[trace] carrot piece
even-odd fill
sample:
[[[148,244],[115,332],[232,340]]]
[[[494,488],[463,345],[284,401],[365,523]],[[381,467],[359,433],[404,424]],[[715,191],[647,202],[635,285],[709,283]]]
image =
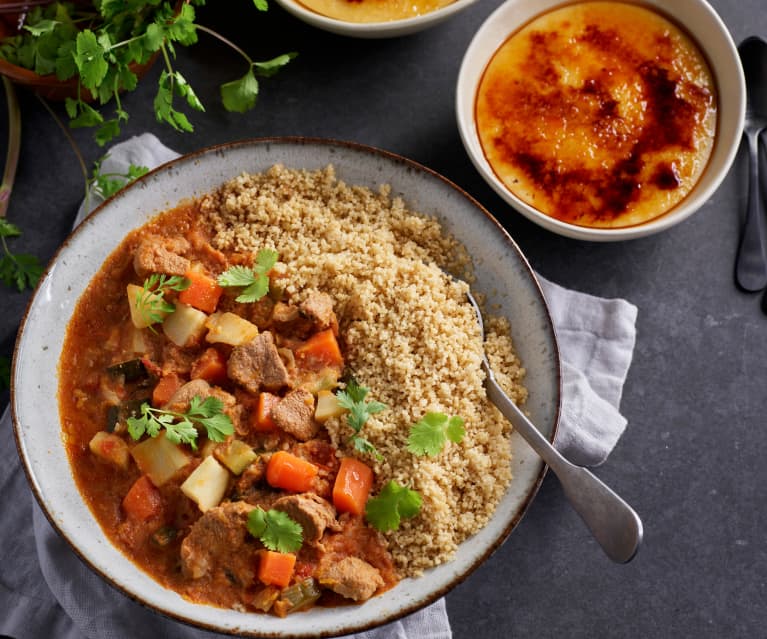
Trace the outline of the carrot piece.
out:
[[[259,553],[259,565],[257,575],[260,581],[266,585],[271,585],[283,588],[289,585],[291,578],[293,574],[296,561],[296,555],[291,553],[284,553],[268,550],[261,550]]]
[[[346,457],[341,460],[339,470],[333,488],[332,494],[333,504],[339,512],[348,512],[359,516],[365,511],[365,507],[373,482],[373,472],[371,468],[356,458]]]
[[[122,502],[123,509],[129,518],[139,521],[146,521],[160,515],[162,508],[162,500],[160,492],[146,475],[142,475],[131,487]]]
[[[215,385],[222,385],[228,380],[226,360],[219,350],[213,347],[209,347],[192,363],[190,376],[193,380],[199,378]]]
[[[177,390],[184,384],[183,380],[174,372],[162,377],[153,390],[152,395],[152,405],[157,408],[166,404]]]
[[[270,459],[266,471],[267,481],[271,486],[294,492],[306,492],[312,489],[314,479],[319,471],[317,466],[303,459],[284,451],[277,451]]]
[[[180,292],[178,297],[179,301],[207,313],[213,313],[216,309],[219,299],[223,292],[223,288],[212,278],[194,268],[190,268],[184,275],[190,282],[190,286]]]
[[[274,407],[281,399],[279,396],[266,392],[261,392],[258,397],[256,409],[251,415],[251,420],[250,424],[253,431],[260,432],[267,432],[275,430],[277,427],[271,416],[271,412]]]
[[[302,368],[310,370],[320,370],[325,367],[343,367],[343,358],[337,341],[332,329],[326,329],[313,335],[301,345],[296,348],[295,353],[297,361]]]

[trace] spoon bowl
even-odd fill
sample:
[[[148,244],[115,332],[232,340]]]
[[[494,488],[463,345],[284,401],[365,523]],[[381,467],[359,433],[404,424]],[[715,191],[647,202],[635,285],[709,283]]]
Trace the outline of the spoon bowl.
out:
[[[588,470],[566,460],[541,433],[500,387],[496,380],[487,358],[483,352],[483,365],[486,375],[485,385],[488,397],[525,440],[557,476],[569,501],[609,558],[617,563],[627,563],[634,557],[641,543],[643,532],[642,522],[636,512],[618,495]],[[467,289],[467,297],[474,308],[480,328],[480,332],[484,341],[484,327],[481,311],[471,292]]]

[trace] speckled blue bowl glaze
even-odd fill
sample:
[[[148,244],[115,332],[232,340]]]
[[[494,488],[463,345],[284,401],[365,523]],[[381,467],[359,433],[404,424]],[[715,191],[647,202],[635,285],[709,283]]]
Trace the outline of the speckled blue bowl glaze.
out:
[[[439,217],[447,231],[461,240],[473,256],[477,280],[473,289],[487,294],[489,302],[510,320],[515,344],[527,371],[528,409],[533,420],[551,440],[559,417],[560,381],[558,350],[550,317],[535,275],[515,243],[495,219],[467,194],[441,176],[413,162],[389,153],[355,144],[300,138],[282,138],[245,141],[206,149],[165,164],[129,186],[90,215],[67,240],[49,266],[31,302],[23,322],[14,357],[11,404],[17,445],[32,488],[50,522],[94,571],[135,600],[176,619],[208,629],[249,636],[308,637],[343,635],[387,623],[429,604],[458,584],[491,555],[519,522],[536,493],[544,474],[544,465],[519,437],[514,436],[513,481],[489,525],[460,546],[454,561],[427,571],[421,578],[404,580],[392,590],[359,606],[313,609],[284,619],[193,604],[160,585],[134,565],[107,539],[77,490],[61,438],[57,397],[58,376],[57,367],[67,323],[87,283],[128,232],[185,198],[200,196],[243,172],[262,172],[278,162],[292,168],[315,169],[333,164],[339,178],[350,184],[372,187],[388,183],[412,210]]]

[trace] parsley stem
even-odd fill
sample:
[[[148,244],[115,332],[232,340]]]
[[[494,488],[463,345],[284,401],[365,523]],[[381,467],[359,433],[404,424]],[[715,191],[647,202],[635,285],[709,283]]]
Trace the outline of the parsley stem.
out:
[[[21,115],[14,86],[8,78],[4,76],[2,78],[6,97],[8,113],[8,143],[4,171],[0,188],[0,219],[6,215],[18,165],[21,142]],[[8,251],[3,239],[4,250]]]
[[[195,28],[206,33],[216,38],[240,54],[252,67],[253,61],[244,50],[231,41],[214,30],[198,24]]]

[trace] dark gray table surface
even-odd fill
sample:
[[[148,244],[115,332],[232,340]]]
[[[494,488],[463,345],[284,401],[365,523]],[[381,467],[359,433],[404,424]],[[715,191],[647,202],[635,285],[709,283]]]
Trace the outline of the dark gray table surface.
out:
[[[742,150],[726,181],[702,210],[682,224],[653,237],[623,243],[597,244],[561,238],[533,225],[502,202],[476,173],[461,145],[454,118],[455,83],[461,58],[475,30],[501,1],[482,0],[461,15],[429,31],[399,39],[379,41],[354,40],[317,31],[297,21],[274,4],[266,15],[256,14],[250,0],[230,0],[200,9],[201,21],[241,44],[257,60],[295,49],[301,55],[276,77],[263,82],[259,106],[245,116],[225,112],[217,100],[217,84],[244,72],[235,53],[202,34],[199,46],[179,51],[177,63],[208,107],[205,114],[194,114],[195,134],[179,134],[155,122],[151,106],[159,65],[124,103],[132,116],[123,137],[149,130],[180,153],[251,136],[306,135],[357,141],[405,155],[445,175],[472,194],[505,225],[536,269],[556,282],[598,295],[624,297],[639,307],[637,344],[621,407],[629,422],[625,435],[598,474],[633,504],[645,522],[645,542],[634,562],[624,566],[613,565],[602,554],[564,498],[556,479],[549,474],[524,520],[496,554],[447,597],[454,637],[758,637],[767,635],[767,555],[764,542],[767,519],[764,492],[767,476],[766,392],[767,318],[760,309],[761,295],[741,293],[734,285],[733,264],[746,197],[745,160]],[[72,151],[51,117],[33,95],[21,90],[23,150],[8,217],[25,231],[12,246],[47,261],[68,233],[83,193],[83,179]],[[754,33],[767,38],[767,13],[763,0],[711,0],[737,42]],[[1,287],[0,354],[8,356],[29,296]],[[86,131],[74,135],[89,162],[102,153]]]

